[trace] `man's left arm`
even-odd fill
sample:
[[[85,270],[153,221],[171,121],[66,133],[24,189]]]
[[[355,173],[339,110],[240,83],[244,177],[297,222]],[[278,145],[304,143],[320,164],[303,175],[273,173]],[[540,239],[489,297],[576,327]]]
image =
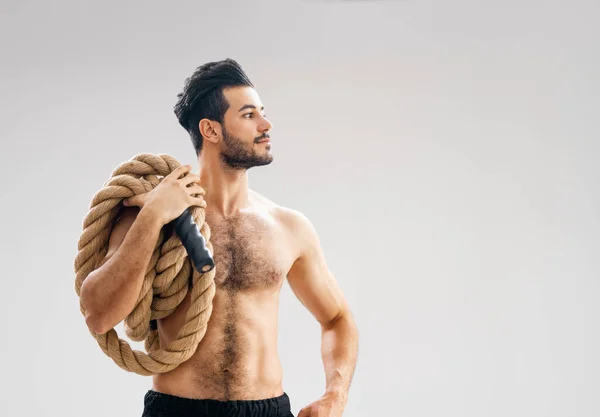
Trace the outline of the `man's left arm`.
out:
[[[294,212],[294,218],[291,224],[294,235],[298,242],[298,256],[288,274],[288,281],[292,290],[300,301],[320,323],[322,331],[322,340],[321,351],[326,377],[326,389],[322,398],[301,410],[298,417],[308,417],[312,415],[327,417],[341,417],[346,403],[357,360],[358,348],[358,331],[346,301],[333,275],[327,265],[317,233],[310,221],[302,213]]]

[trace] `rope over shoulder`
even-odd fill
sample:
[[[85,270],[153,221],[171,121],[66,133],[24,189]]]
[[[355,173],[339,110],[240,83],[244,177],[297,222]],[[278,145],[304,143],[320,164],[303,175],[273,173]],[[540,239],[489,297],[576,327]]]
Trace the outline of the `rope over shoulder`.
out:
[[[131,348],[127,341],[120,339],[114,328],[103,334],[91,333],[105,354],[124,370],[142,375],[152,375],[170,371],[191,357],[205,334],[212,311],[212,303],[215,293],[215,268],[203,274],[195,269],[179,237],[175,233],[167,237],[163,227],[152,255],[136,305],[124,321],[126,334],[133,341],[145,341],[146,353]],[[135,156],[130,160],[118,166],[112,173],[110,178],[92,198],[89,211],[83,222],[83,231],[78,241],[78,252],[74,262],[76,294],[80,297],[81,287],[87,276],[96,269],[107,253],[110,234],[124,199],[151,191],[168,175],[181,164],[173,157],[163,154],[156,155],[146,153]],[[190,290],[191,304],[176,339],[164,347],[160,346],[158,331],[150,323],[154,320],[169,316],[180,304]],[[206,222],[204,209],[193,205],[189,210],[205,241],[208,249],[212,252],[212,245],[210,241],[210,228]],[[85,311],[80,301],[80,310],[85,317]],[[192,281],[191,290],[188,283],[191,277]]]

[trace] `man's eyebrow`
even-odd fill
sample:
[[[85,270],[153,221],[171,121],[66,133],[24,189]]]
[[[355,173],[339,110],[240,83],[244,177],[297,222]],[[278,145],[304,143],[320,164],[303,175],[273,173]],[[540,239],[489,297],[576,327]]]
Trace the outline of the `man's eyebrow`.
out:
[[[237,111],[240,112],[244,110],[249,108],[254,109],[256,109],[256,106],[252,104],[245,104]],[[264,110],[264,106],[263,107],[262,105],[261,110]]]

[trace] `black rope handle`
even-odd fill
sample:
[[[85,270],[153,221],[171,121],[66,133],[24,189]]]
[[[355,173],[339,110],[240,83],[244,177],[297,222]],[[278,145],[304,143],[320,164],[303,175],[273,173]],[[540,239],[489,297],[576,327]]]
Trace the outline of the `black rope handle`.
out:
[[[208,248],[206,242],[193,218],[191,213],[188,208],[177,218],[173,221],[175,233],[177,234],[186,250],[188,255],[198,272],[205,273],[211,271],[215,266],[212,254]]]

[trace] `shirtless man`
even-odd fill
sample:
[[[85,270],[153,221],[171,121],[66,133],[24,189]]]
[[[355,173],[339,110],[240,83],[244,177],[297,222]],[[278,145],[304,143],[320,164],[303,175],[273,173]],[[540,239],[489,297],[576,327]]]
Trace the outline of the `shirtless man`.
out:
[[[133,310],[141,288],[147,266],[161,229],[192,205],[206,207],[206,220],[210,227],[216,268],[213,309],[206,333],[192,357],[170,372],[154,375],[152,389],[145,394],[143,417],[160,416],[259,416],[292,417],[289,398],[282,388],[282,370],[277,351],[278,310],[280,290],[286,276],[292,291],[322,326],[321,350],[326,379],[325,391],[322,397],[301,410],[297,417],[341,417],[345,406],[357,359],[358,333],[345,299],[326,264],[317,234],[310,221],[298,211],[282,207],[249,189],[247,171],[250,167],[268,165],[273,159],[269,134],[272,127],[256,90],[237,62],[228,59],[200,66],[187,81],[174,109],[180,123],[190,134],[199,162],[199,175],[192,174],[190,165],[179,167],[150,192],[125,200],[125,210],[116,223],[111,234],[108,252],[100,267],[89,274],[81,289],[81,300],[86,310],[86,323],[92,331],[102,334],[116,326]],[[174,340],[190,304],[189,293],[177,310],[157,323],[162,345]],[[208,191],[199,198],[200,185]]]

